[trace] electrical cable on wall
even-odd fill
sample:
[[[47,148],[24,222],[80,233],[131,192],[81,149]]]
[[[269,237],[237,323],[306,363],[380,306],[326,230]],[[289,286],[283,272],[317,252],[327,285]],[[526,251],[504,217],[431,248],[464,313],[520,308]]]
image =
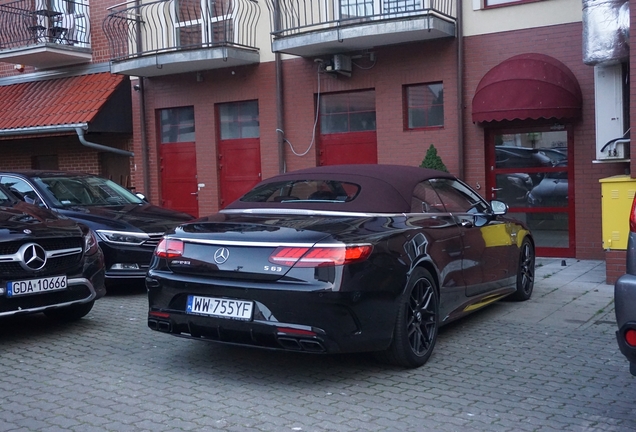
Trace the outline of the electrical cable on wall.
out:
[[[318,89],[317,91],[316,114],[315,119],[313,127],[312,138],[309,147],[303,153],[298,153],[294,148],[291,142],[283,136],[283,140],[288,144],[293,154],[299,157],[304,156],[309,153],[315,142],[316,134],[316,130],[319,117],[320,107],[320,97],[321,91],[320,74],[322,65],[319,63],[317,71],[317,85]],[[281,132],[284,136],[284,131],[276,128],[276,132]]]

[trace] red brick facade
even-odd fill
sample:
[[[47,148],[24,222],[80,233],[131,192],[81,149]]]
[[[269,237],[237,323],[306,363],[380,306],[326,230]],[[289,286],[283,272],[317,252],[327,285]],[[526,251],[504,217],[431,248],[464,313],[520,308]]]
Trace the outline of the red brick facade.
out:
[[[285,136],[297,153],[304,153],[312,142],[319,77],[321,94],[336,92],[375,89],[376,102],[378,162],[413,165],[421,163],[430,144],[434,144],[450,171],[457,172],[459,168],[457,153],[458,127],[456,107],[457,91],[456,40],[446,40],[375,50],[375,65],[367,59],[354,60],[360,67],[353,66],[352,77],[318,73],[318,64],[310,59],[293,59],[283,61],[284,113]],[[216,132],[215,105],[219,103],[247,100],[259,100],[262,177],[266,178],[279,173],[276,104],[276,73],[274,61],[254,66],[203,72],[203,82],[197,82],[195,74],[179,75],[177,85],[174,77],[145,78],[144,84],[146,103],[146,127],[150,151],[151,197],[159,197],[159,168],[156,163],[158,151],[155,116],[158,109],[194,105],[196,133],[198,181],[207,185],[199,193],[200,215],[218,210],[219,205],[216,151]],[[403,86],[409,84],[440,82],[444,83],[444,127],[424,130],[405,130],[403,124]],[[315,141],[311,150],[303,157],[294,156],[288,145],[284,146],[286,167],[288,171],[317,165],[317,146]],[[135,153],[141,154],[140,141],[135,139]],[[136,132],[140,126],[138,113],[134,118]]]

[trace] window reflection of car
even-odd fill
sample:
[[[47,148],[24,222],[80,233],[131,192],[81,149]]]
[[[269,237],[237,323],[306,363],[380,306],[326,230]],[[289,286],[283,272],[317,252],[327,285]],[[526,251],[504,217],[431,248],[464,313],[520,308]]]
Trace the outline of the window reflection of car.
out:
[[[562,148],[543,148],[539,150],[539,151],[551,159],[553,164],[556,165],[566,160],[567,160],[567,152]]]
[[[513,206],[526,205],[528,194],[533,188],[533,181],[530,175],[523,173],[505,173],[496,175],[497,193],[497,199],[501,200]]]
[[[543,179],[535,186],[531,190],[528,195],[528,204],[532,206],[552,207],[567,206],[568,194],[568,173],[564,171],[562,172],[552,172],[546,173]]]
[[[496,168],[520,168],[543,167],[552,167],[554,164],[553,158],[549,157],[543,150],[545,149],[536,149],[511,146],[495,146],[496,162]]]

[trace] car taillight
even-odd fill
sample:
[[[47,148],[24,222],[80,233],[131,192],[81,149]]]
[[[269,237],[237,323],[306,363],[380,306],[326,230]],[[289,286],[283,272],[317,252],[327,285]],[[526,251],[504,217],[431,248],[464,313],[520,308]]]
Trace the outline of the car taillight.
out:
[[[636,233],[636,198],[635,198],[632,203],[632,204],[629,221],[630,231]]]
[[[629,329],[625,331],[625,340],[627,344],[633,347],[636,347],[636,329]]]
[[[155,250],[155,255],[161,258],[172,258],[179,257],[183,255],[184,247],[183,241],[175,239],[167,239],[163,238],[157,246]]]
[[[372,252],[372,245],[344,245],[342,246],[328,247],[324,246],[306,247],[279,247],[269,256],[269,262],[280,265],[300,267],[316,267],[342,265],[366,260]]]

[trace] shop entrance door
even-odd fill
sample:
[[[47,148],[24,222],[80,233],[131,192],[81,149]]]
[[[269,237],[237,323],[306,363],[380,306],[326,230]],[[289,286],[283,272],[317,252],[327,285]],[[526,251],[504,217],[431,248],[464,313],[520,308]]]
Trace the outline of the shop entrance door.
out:
[[[485,193],[487,199],[497,199],[508,203],[510,215],[525,222],[533,233],[536,243],[536,251],[538,256],[575,257],[575,228],[572,135],[570,129],[564,126],[506,129],[491,129],[486,131],[487,155],[487,189]]]

